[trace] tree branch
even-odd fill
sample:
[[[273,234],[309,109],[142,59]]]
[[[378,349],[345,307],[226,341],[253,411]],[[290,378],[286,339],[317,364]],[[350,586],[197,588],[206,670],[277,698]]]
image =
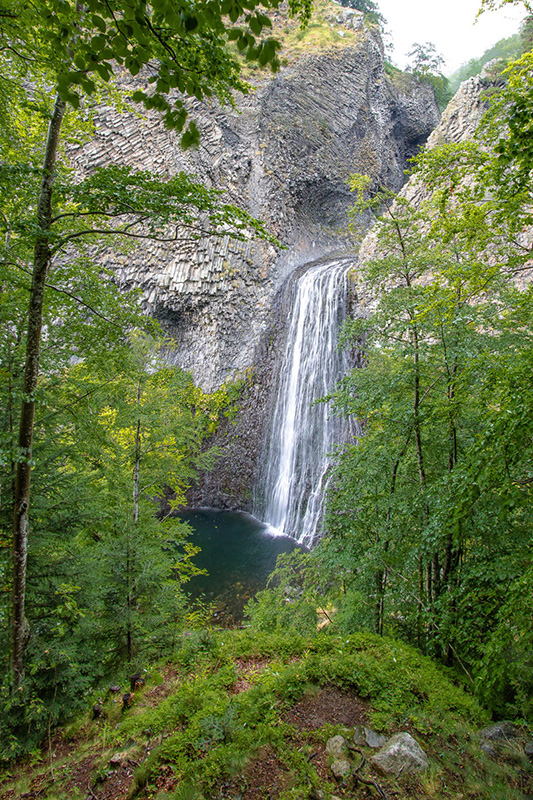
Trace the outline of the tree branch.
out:
[[[59,293],[62,293],[70,297],[83,306],[108,323],[116,327],[121,328],[119,324],[115,323],[92,306],[81,299],[72,293],[65,289],[62,289],[53,285],[48,282],[45,282],[45,287],[53,290]],[[31,275],[31,272],[15,262],[9,262],[14,266],[15,266],[26,274]]]

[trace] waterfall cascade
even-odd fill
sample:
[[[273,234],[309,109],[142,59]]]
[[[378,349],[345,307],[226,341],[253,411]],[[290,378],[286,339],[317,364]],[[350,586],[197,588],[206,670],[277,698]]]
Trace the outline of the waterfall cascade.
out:
[[[315,403],[331,391],[347,370],[347,357],[338,347],[338,333],[346,315],[347,299],[347,273],[354,260],[341,258],[312,264],[289,283],[294,297],[288,322],[287,337],[278,380],[275,405],[268,436],[263,470],[258,482],[255,513],[278,532],[291,536],[304,545],[311,545],[320,530],[323,497],[327,487],[331,451],[346,438],[348,431],[347,421],[332,414],[331,403]]]

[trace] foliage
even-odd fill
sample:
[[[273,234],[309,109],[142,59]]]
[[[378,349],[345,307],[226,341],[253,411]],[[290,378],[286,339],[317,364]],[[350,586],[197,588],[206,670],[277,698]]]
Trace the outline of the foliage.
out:
[[[298,550],[278,556],[276,568],[270,577],[267,590],[259,591],[245,606],[245,615],[249,617],[254,628],[259,631],[278,632],[292,631],[306,634],[312,632],[316,625],[316,609],[317,601],[315,596],[310,596],[304,581],[308,556]]]
[[[123,239],[126,246],[147,238],[167,244],[220,233],[241,240],[257,234],[272,241],[262,225],[237,207],[222,203],[217,190],[207,190],[183,174],[167,179],[115,165],[73,177],[64,144],[78,142],[91,131],[89,108],[103,97],[122,102],[124,95],[162,113],[166,126],[182,132],[181,144],[185,147],[198,143],[199,133],[193,121],[187,125],[186,96],[201,100],[214,95],[221,103],[232,103],[232,91],[249,89],[240,76],[240,65],[226,45],[233,40],[251,61],[277,69],[279,44],[271,37],[262,37],[272,22],[260,9],[277,9],[279,0],[245,0],[241,3],[147,3],[127,0],[112,7],[102,0],[81,4],[67,0],[52,7],[42,1],[26,6],[3,0],[0,6],[0,96],[6,100],[5,129],[0,140],[3,155],[0,183],[4,240],[0,252],[3,287],[17,287],[4,306],[7,324],[6,414],[1,443],[5,445],[5,511],[12,516],[13,559],[11,583],[4,572],[5,592],[11,591],[12,653],[10,680],[15,691],[23,680],[29,632],[27,608],[27,568],[33,518],[31,483],[41,443],[35,435],[39,403],[50,403],[60,372],[74,359],[90,359],[90,335],[65,321],[69,303],[48,304],[50,291],[77,303],[94,319],[105,321],[105,335],[112,349],[121,344],[109,331],[121,327],[123,336],[140,323],[139,313],[119,312],[117,320],[105,315],[114,305],[102,284],[100,271],[92,262],[103,242]],[[168,566],[154,566],[148,553],[168,551],[168,537],[142,517],[141,460],[148,461],[143,450],[144,420],[139,416],[102,445],[107,456],[97,463],[110,469],[110,460],[133,472],[133,515],[123,495],[128,487],[123,470],[87,479],[94,490],[106,485],[118,514],[108,520],[115,537],[115,583],[109,574],[108,609],[128,609],[119,618],[125,624],[128,659],[133,659],[134,608],[145,619],[156,584],[163,590]],[[44,343],[55,326],[64,334],[63,351],[46,364]],[[309,0],[290,0],[288,9],[305,23],[311,10]],[[77,586],[66,580],[64,593],[75,614]],[[140,415],[144,386],[150,382],[138,373],[137,411]],[[108,419],[100,408],[109,434],[119,407],[111,407]],[[179,454],[192,447],[193,433],[187,443],[172,441]],[[190,475],[190,464],[182,458],[180,484]],[[61,467],[57,474],[73,487],[76,468],[67,476]],[[141,522],[147,530],[140,545],[133,549]],[[121,72],[120,88],[107,91],[117,72]],[[25,284],[27,274],[32,276],[28,296]],[[67,436],[63,446],[75,451]],[[161,480],[154,481],[154,494],[160,489]],[[144,561],[152,565],[147,578]]]
[[[434,44],[428,42],[424,44],[414,43],[411,51],[407,54],[411,60],[406,69],[406,71],[411,73],[416,76],[422,81],[432,86],[435,96],[435,100],[441,111],[445,108],[452,95],[450,91],[449,82],[447,78],[443,75],[441,70],[444,60],[441,55],[437,53]]]
[[[434,43],[428,42],[424,44],[414,43],[411,50],[407,55],[411,60],[408,69],[411,72],[423,75],[440,71],[444,61],[443,57],[437,53]]]
[[[494,176],[500,195],[504,197],[507,203],[513,203],[516,210],[524,209],[531,195],[531,166],[533,162],[533,151],[531,143],[531,116],[533,109],[533,52],[528,52],[516,61],[511,63],[504,72],[507,81],[504,91],[497,95],[491,106],[485,125],[488,139],[491,143],[497,156],[494,168]],[[506,131],[506,136],[501,135],[502,128]]]
[[[150,88],[134,87],[132,98],[148,109],[155,109],[162,113],[167,126],[183,132],[182,145],[189,146],[198,142],[199,132],[193,120],[185,129],[188,114],[183,95],[200,99],[215,96],[224,103],[231,103],[232,90],[247,91],[249,86],[240,78],[240,65],[226,47],[227,41],[235,41],[248,60],[277,69],[279,44],[272,37],[263,35],[273,26],[267,12],[278,8],[280,0],[244,0],[238,3],[206,2],[191,4],[185,0],[169,3],[162,1],[149,5],[141,0],[125,0],[113,7],[103,0],[93,0],[83,5],[67,0],[50,8],[46,1],[24,6],[10,0],[3,0],[0,9],[3,49],[7,54],[0,82],[9,81],[9,65],[12,60],[35,69],[36,62],[54,75],[61,98],[77,108],[84,97],[94,93],[99,81],[106,83],[112,80],[118,65],[134,78],[142,72]],[[289,7],[291,15],[299,15],[305,25],[312,8],[308,0],[290,0]]]
[[[530,605],[524,602],[524,598],[530,597],[533,587],[533,572],[530,566],[522,575],[518,575],[509,587],[506,602],[499,608],[495,626],[488,641],[486,651],[478,678],[478,692],[482,700],[488,705],[495,708],[498,714],[513,713],[529,719],[533,716],[532,704],[533,692],[533,665],[532,660],[533,648],[532,633],[533,629]]]
[[[110,351],[108,344],[105,356],[96,349],[80,363],[46,376],[42,384],[34,477],[35,494],[31,549],[29,556],[28,617],[31,633],[27,655],[28,673],[15,702],[9,695],[9,685],[3,686],[3,731],[13,737],[13,754],[38,742],[49,724],[54,725],[85,702],[86,691],[101,677],[128,661],[131,673],[146,659],[179,646],[181,631],[190,622],[183,586],[197,571],[193,559],[197,550],[188,540],[189,529],[171,513],[198,468],[208,466],[211,457],[201,444],[228,406],[231,390],[219,389],[213,397],[201,393],[187,374],[160,363],[155,342],[139,332]],[[9,659],[9,592],[2,594],[0,643],[5,675]],[[9,588],[9,547],[3,547],[1,568],[3,586]],[[10,462],[7,458],[1,478],[3,493],[10,491]],[[9,508],[7,503],[2,515],[3,541],[8,544]]]
[[[301,797],[320,790],[328,796],[338,792],[338,786],[326,776],[317,754],[323,751],[328,738],[336,733],[350,738],[354,730],[332,720],[317,726],[315,707],[320,710],[321,690],[351,705],[357,700],[369,713],[369,724],[387,734],[408,728],[431,758],[433,789],[422,781],[416,783],[416,796],[424,800],[437,796],[462,796],[470,798],[518,797],[516,771],[511,765],[497,764],[481,755],[474,729],[487,722],[487,716],[473,699],[452,681],[445,670],[403,643],[366,633],[339,637],[331,630],[306,637],[250,631],[203,632],[183,639],[183,647],[171,662],[163,662],[148,681],[147,693],[135,692],[135,707],[122,713],[110,697],[102,703],[104,718],[90,722],[87,714],[71,728],[70,756],[63,771],[56,767],[54,784],[45,780],[40,785],[44,799],[58,792],[77,774],[73,763],[92,758],[91,785],[107,770],[110,754],[127,750],[138,764],[131,788],[131,795],[146,793],[156,798],[213,797],[223,785],[228,793],[256,790],[262,764],[275,760],[284,781],[281,797]],[[413,779],[389,782],[379,779],[385,789],[405,799],[413,796]],[[192,645],[201,660],[197,664],[182,655]],[[44,767],[39,762],[33,767],[25,763],[24,769],[33,776]],[[17,784],[5,783],[8,790]]]
[[[516,34],[510,37],[499,40],[496,44],[486,50],[480,57],[471,59],[456,70],[449,76],[450,92],[455,93],[462,82],[481,73],[487,63],[496,59],[503,64],[520,56],[522,47],[520,34]]]
[[[533,674],[528,654],[531,615],[517,613],[518,593],[528,581],[531,552],[531,419],[529,381],[533,328],[531,287],[517,289],[523,272],[530,269],[531,243],[523,233],[531,222],[531,155],[514,141],[527,135],[529,120],[514,111],[530,99],[526,57],[514,67],[513,78],[495,102],[477,141],[445,145],[421,152],[414,167],[417,191],[397,198],[372,186],[368,176],[352,176],[351,187],[357,197],[353,212],[354,227],[370,211],[379,214],[374,254],[361,268],[367,291],[380,300],[373,316],[351,320],[345,331],[345,342],[364,351],[366,368],[354,370],[341,384],[334,396],[341,413],[352,414],[364,424],[364,435],[340,457],[329,503],[326,539],[320,545],[322,563],[330,567],[332,603],[340,596],[340,624],[397,634],[459,669],[498,713],[531,714],[528,698]],[[501,137],[502,116],[509,123],[509,135]],[[485,145],[492,137],[497,143],[491,152]]]

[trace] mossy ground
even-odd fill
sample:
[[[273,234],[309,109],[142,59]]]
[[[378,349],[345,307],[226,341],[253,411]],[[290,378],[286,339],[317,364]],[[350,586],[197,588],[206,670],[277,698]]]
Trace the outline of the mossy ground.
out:
[[[368,798],[377,796],[373,787],[359,783],[338,784],[332,776],[325,750],[326,740],[339,732],[349,738],[355,725],[364,723],[386,734],[408,730],[430,756],[431,769],[419,778],[405,775],[396,780],[379,777],[367,763],[361,774],[377,781],[387,798],[447,798],[512,800],[531,790],[531,768],[519,751],[503,753],[498,760],[491,760],[481,751],[476,731],[488,721],[486,712],[447,673],[406,645],[364,633],[344,638],[324,632],[308,638],[231,630],[215,633],[206,631],[185,636],[175,656],[150,670],[145,688],[136,692],[133,707],[122,712],[120,699],[112,695],[104,703],[104,717],[93,721],[89,712],[53,735],[52,741],[29,758],[6,769],[0,777],[0,799],[15,798],[124,800],[134,797],[156,800],[193,800],[222,798],[246,800],[347,797]],[[87,700],[90,709],[103,690]]]

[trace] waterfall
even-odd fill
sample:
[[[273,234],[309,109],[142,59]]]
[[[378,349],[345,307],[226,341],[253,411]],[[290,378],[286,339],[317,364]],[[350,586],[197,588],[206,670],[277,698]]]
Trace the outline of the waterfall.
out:
[[[275,405],[269,429],[264,464],[257,491],[256,513],[276,531],[293,537],[303,544],[310,545],[320,531],[323,498],[328,484],[331,451],[346,438],[348,422],[332,413],[331,404],[315,402],[329,393],[347,370],[346,355],[338,349],[338,333],[346,315],[347,295],[347,272],[353,261],[345,258],[314,263],[301,272],[288,286],[293,295],[293,303],[288,322],[287,337],[278,380]]]

